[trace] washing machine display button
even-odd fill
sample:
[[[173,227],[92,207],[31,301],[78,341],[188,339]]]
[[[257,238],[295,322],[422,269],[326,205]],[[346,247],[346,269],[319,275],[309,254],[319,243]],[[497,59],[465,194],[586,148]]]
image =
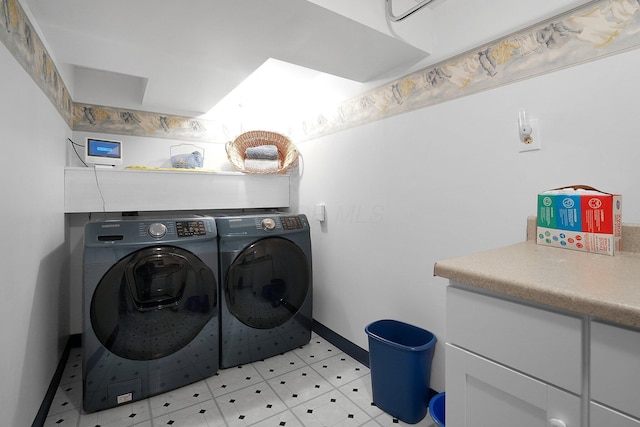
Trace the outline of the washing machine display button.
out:
[[[281,219],[284,231],[285,230],[289,230],[302,229],[303,225],[299,217],[297,216],[292,216],[288,217],[282,217]]]
[[[148,232],[149,236],[153,238],[161,238],[165,236],[167,232],[167,228],[164,224],[160,223],[152,223],[148,228],[147,232]]]
[[[206,231],[204,221],[181,221],[176,223],[176,229],[178,237],[202,236],[206,235]]]
[[[276,228],[276,223],[274,219],[270,218],[266,218],[261,221],[261,224],[264,230],[272,230]]]

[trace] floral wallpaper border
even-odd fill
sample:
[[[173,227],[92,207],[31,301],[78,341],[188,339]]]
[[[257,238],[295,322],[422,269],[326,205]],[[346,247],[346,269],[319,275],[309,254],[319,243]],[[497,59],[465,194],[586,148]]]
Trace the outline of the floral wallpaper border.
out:
[[[311,139],[377,120],[450,100],[635,48],[640,47],[640,0],[602,0],[593,2],[541,23],[383,85],[306,120],[300,126],[298,140]],[[73,130],[128,135],[168,138],[183,140],[219,142],[220,123],[208,120],[73,102],[54,64],[17,0],[0,0],[0,39],[48,97]]]
[[[640,45],[640,0],[604,0],[594,2],[491,43],[413,73],[344,102],[335,109],[307,120],[303,124],[304,136],[309,139],[394,115],[425,107],[557,70],[635,48]]]
[[[81,131],[163,138],[168,138],[180,140],[212,142],[219,142],[220,126],[218,122],[190,117],[178,116],[88,104],[74,103],[72,125],[73,131]]]
[[[53,61],[33,27],[27,16],[17,0],[0,0],[0,39],[20,64],[52,102],[66,122],[70,125],[73,107],[73,102],[67,89]]]

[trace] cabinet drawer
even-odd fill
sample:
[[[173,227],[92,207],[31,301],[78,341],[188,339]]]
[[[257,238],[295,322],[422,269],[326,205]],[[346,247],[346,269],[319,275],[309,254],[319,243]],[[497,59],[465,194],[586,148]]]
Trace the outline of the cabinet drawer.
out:
[[[591,399],[612,407],[636,417],[640,418],[640,332],[592,321],[591,328]]]
[[[446,344],[447,362],[447,394],[446,417],[448,425],[464,427],[484,426],[499,427],[519,427],[548,426],[551,419],[564,421],[568,427],[579,427],[581,423],[581,402],[580,397],[564,391],[451,345]],[[613,427],[613,425],[602,426],[601,427]]]
[[[447,342],[471,351],[579,395],[582,388],[582,322],[580,318],[480,294],[450,285],[447,290]]]
[[[591,403],[590,410],[590,425],[593,427],[640,427],[640,421],[601,406],[595,403]]]

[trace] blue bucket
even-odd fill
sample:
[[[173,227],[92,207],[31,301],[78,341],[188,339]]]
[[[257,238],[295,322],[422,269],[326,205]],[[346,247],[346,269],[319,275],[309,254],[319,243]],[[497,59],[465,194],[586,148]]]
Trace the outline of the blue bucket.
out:
[[[445,411],[446,397],[444,392],[436,395],[430,400],[429,405],[429,413],[433,419],[439,427],[445,427]]]

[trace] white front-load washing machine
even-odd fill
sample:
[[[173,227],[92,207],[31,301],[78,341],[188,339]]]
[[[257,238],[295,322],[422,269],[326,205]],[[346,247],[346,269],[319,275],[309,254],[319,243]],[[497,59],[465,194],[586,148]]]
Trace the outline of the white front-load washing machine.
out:
[[[128,219],[107,221],[91,221],[85,225],[83,271],[83,402],[85,411],[90,412],[141,399],[186,385],[215,374],[219,367],[219,327],[217,227],[212,217],[185,216],[173,218],[155,218],[133,217]]]

